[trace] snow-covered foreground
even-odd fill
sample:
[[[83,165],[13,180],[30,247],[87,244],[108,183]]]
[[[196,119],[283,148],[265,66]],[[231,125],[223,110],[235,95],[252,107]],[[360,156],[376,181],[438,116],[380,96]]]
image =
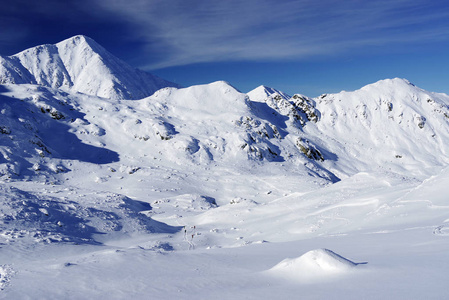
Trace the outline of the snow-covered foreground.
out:
[[[437,232],[433,226],[418,227],[376,232],[360,232],[339,236],[318,237],[290,242],[253,244],[245,247],[187,250],[188,242],[182,243],[183,234],[142,236],[133,240],[120,241],[120,245],[107,245],[99,246],[54,244],[29,247],[2,247],[1,259],[9,264],[2,264],[2,298],[9,299],[87,299],[123,299],[131,297],[137,299],[208,299],[213,296],[222,299],[270,299],[276,297],[314,299],[334,298],[355,299],[445,299],[447,292],[445,288],[449,255],[447,237]],[[266,272],[286,258],[301,256],[309,250],[327,247],[356,262],[368,262],[350,269],[332,272],[325,268],[317,275],[308,268],[278,269],[276,273]],[[182,249],[176,251],[164,250],[163,240],[169,241],[178,240]]]
[[[291,97],[277,90],[262,86],[245,95],[223,81],[185,89],[164,88],[141,100],[125,100],[126,95],[151,94],[129,83],[142,74],[125,66],[89,39],[76,37],[57,44],[28,50],[0,62],[0,93],[0,299],[238,299],[445,299],[449,256],[449,155],[449,96],[425,91],[402,79],[383,80],[356,91],[322,96],[314,99],[298,94]],[[22,68],[33,70],[28,81]],[[88,65],[91,72],[74,74]],[[105,80],[94,83],[96,77]]]
[[[89,224],[110,234],[100,234],[94,239],[102,244],[83,241],[62,243],[53,236],[49,242],[37,242],[42,235],[30,234],[24,231],[2,231],[1,260],[1,297],[5,299],[68,299],[105,298],[120,299],[132,297],[136,299],[207,299],[214,296],[223,299],[268,299],[276,297],[313,299],[334,298],[357,299],[443,299],[447,294],[445,286],[449,264],[449,206],[445,204],[448,191],[449,170],[445,171],[417,185],[395,179],[376,178],[365,174],[360,174],[337,183],[305,194],[294,194],[269,201],[264,205],[243,202],[210,209],[204,199],[186,196],[154,201],[151,215],[169,224],[150,224],[152,233],[147,233],[133,217],[99,215],[105,218]],[[2,186],[16,186],[16,193],[26,195],[25,187],[49,201],[67,198],[69,193],[64,186],[53,186],[31,183],[7,183]],[[90,195],[97,208],[105,205],[105,197],[97,192]],[[356,264],[322,253],[322,248],[329,249]],[[107,226],[114,226],[114,221],[127,229],[116,233]],[[81,199],[89,197],[72,188],[70,192]],[[47,213],[56,215],[57,211],[48,208]],[[83,216],[80,208],[75,215]],[[30,219],[33,212],[28,205]],[[129,207],[139,208],[129,202]],[[42,223],[46,216],[40,216]]]

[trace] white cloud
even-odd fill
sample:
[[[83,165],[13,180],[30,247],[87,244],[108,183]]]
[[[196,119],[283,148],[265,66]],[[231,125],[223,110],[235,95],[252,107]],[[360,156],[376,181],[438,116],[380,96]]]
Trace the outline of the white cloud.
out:
[[[161,52],[158,60],[145,67],[156,68],[202,62],[240,60],[276,60],[299,59],[317,55],[328,55],[360,48],[366,46],[381,46],[387,44],[401,45],[405,43],[415,43],[449,39],[449,29],[436,25],[439,21],[447,22],[449,15],[448,10],[434,9],[425,0],[365,1],[352,0],[344,1],[328,0],[322,1],[298,0],[294,1],[272,0],[228,0],[224,1],[208,0],[173,0],[169,1],[157,0],[138,0],[131,3],[127,0],[97,0],[99,5],[104,9],[115,12],[121,18],[126,19],[133,30],[133,38],[146,42],[149,52]]]

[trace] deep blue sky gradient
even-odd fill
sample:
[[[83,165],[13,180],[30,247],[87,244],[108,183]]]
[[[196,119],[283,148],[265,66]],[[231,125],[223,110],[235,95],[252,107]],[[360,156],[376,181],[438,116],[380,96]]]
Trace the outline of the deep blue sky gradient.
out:
[[[207,83],[224,79],[244,93],[262,84],[279,89],[290,94],[301,93],[313,97],[321,94],[356,89],[381,79],[396,77],[406,78],[419,87],[432,91],[449,93],[449,2],[440,0],[341,1],[333,0],[229,0],[225,1],[205,0],[41,0],[20,0],[10,1],[0,0],[0,55],[11,55],[30,47],[47,43],[55,43],[78,34],[84,34],[94,39],[112,53],[132,65],[184,86]]]

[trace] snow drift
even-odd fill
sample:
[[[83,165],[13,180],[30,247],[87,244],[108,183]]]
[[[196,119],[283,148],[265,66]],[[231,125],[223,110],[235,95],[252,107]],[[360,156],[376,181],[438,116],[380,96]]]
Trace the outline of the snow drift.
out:
[[[297,280],[305,282],[325,279],[329,279],[333,276],[341,274],[346,274],[354,270],[359,264],[351,261],[328,249],[316,249],[308,252],[297,258],[283,260],[268,271],[270,274],[281,277],[293,280]]]

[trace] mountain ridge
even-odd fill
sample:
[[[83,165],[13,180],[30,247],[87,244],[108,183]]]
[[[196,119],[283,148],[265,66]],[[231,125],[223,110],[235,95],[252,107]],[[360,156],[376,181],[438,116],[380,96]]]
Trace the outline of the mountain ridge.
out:
[[[309,112],[313,111],[317,118],[309,124],[307,118],[302,118],[300,127],[310,144],[324,152],[332,152],[338,160],[325,160],[322,165],[343,177],[358,171],[363,171],[376,165],[380,168],[402,173],[406,170],[411,174],[424,173],[429,175],[433,172],[429,166],[443,166],[449,161],[445,149],[449,148],[447,129],[449,125],[449,96],[445,94],[429,92],[417,87],[408,80],[399,78],[380,80],[354,91],[344,91],[333,94],[324,94],[318,97],[311,99],[301,95],[295,95],[289,100],[282,99],[277,92],[267,96],[265,102],[282,115],[291,116],[293,98],[302,99],[302,103],[309,103]],[[416,164],[429,167],[428,171],[423,168],[415,168]],[[264,101],[258,98],[257,102]],[[284,103],[281,107],[278,103]]]
[[[74,143],[84,147],[84,133],[91,132],[90,143],[97,144],[112,151],[101,163],[117,161],[122,150],[118,147],[111,149],[111,140],[121,140],[132,131],[136,139],[145,141],[156,138],[155,147],[162,147],[168,155],[167,160],[181,164],[210,164],[216,161],[247,161],[265,164],[287,161],[294,165],[306,164],[312,174],[334,181],[374,167],[384,170],[420,177],[429,175],[433,168],[442,166],[449,161],[445,150],[448,145],[449,136],[444,129],[448,127],[449,113],[449,96],[426,91],[417,87],[405,79],[396,78],[380,80],[354,91],[347,91],[310,98],[301,94],[288,95],[276,89],[262,85],[246,94],[240,92],[227,82],[221,81],[179,89],[175,87],[163,88],[132,106],[140,116],[135,125],[111,115],[102,113],[106,119],[115,122],[116,129],[125,126],[122,130],[113,129],[110,124],[92,119],[85,125],[86,121],[58,104],[59,99],[65,99],[65,105],[76,105],[76,110],[83,114],[92,109],[86,107],[85,98],[72,93],[80,86],[89,87],[85,94],[94,94],[115,80],[113,70],[123,71],[121,77],[127,80],[136,74],[123,62],[117,60],[102,47],[88,37],[76,36],[53,45],[48,44],[28,49],[3,60],[4,64],[17,65],[16,72],[23,70],[22,78],[27,78],[25,66],[34,74],[31,83],[46,86],[55,86],[56,90],[18,89],[15,97],[29,100],[29,110],[47,114],[52,118],[42,121],[49,126],[55,122],[65,122],[69,131],[76,132],[76,137],[62,133]],[[80,158],[88,162],[94,162],[94,157],[81,157],[71,150],[65,149],[35,123],[35,137],[29,137],[35,150],[27,150],[27,146],[16,153],[28,153],[34,151],[43,155],[67,158]],[[124,92],[113,88],[117,100],[123,99]],[[115,67],[108,68],[103,60],[116,63]],[[118,131],[116,138],[108,138],[111,131]],[[118,103],[116,110],[129,110]],[[18,127],[13,130],[5,127],[5,131],[17,132]],[[92,153],[103,153],[101,149],[97,149]],[[17,165],[11,168],[16,171],[21,168]],[[22,119],[38,119],[30,116]],[[90,67],[99,72],[90,72]],[[106,67],[108,72],[99,70]],[[136,143],[130,139],[129,144]]]

